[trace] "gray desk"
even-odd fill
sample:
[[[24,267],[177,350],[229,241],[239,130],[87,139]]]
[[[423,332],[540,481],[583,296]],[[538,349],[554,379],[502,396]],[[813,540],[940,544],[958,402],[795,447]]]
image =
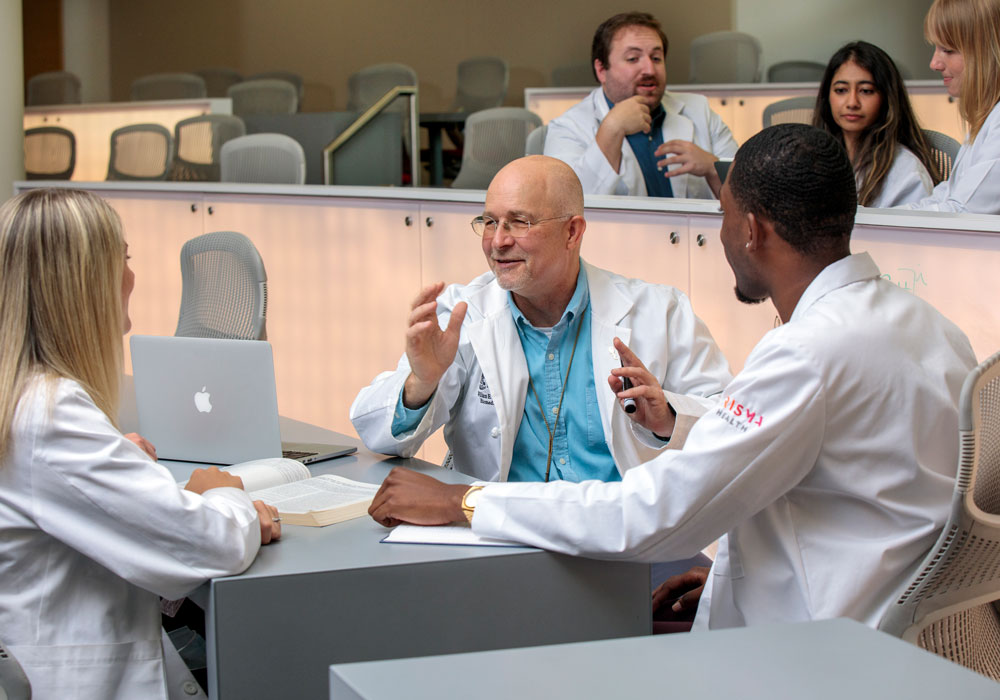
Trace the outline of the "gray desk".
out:
[[[994,700],[1000,696],[1000,684],[899,640],[850,620],[837,620],[688,634],[613,640],[390,661],[333,665],[330,669],[330,699],[411,700],[469,697],[481,700],[544,698],[621,698],[688,697],[749,700],[759,699],[859,700],[867,698]]]
[[[330,664],[650,634],[649,566],[572,558],[528,548],[495,548],[380,544],[387,531],[368,517],[322,528],[286,527],[280,542],[263,548],[252,566],[241,575],[212,580],[208,596],[209,694],[214,698],[325,698]],[[361,449],[358,454],[312,465],[313,473],[333,473],[378,484],[393,466],[401,463],[454,483],[467,480],[464,476],[418,460],[391,459]],[[285,439],[358,442],[350,438],[285,419],[281,428]],[[179,478],[195,465],[168,462]]]

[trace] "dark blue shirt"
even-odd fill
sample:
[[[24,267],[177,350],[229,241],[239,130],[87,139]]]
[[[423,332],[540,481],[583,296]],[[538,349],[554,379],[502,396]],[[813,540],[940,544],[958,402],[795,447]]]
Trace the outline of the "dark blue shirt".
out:
[[[646,134],[640,131],[626,137],[629,144],[639,164],[645,183],[648,196],[657,197],[674,197],[672,187],[669,179],[664,176],[664,169],[657,165],[659,158],[655,156],[655,150],[664,143],[662,129],[665,117],[665,111],[659,103],[651,113],[652,121],[650,133]],[[605,96],[609,108],[613,108],[614,104]]]

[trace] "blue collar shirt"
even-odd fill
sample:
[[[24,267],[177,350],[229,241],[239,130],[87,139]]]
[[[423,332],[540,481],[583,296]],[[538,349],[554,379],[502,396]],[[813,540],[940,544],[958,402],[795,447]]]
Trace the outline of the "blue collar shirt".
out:
[[[629,144],[639,164],[645,183],[648,196],[655,197],[674,197],[670,179],[664,176],[665,169],[657,165],[658,158],[655,154],[656,149],[663,144],[663,126],[666,114],[662,104],[658,104],[651,114],[652,118],[651,131],[647,134],[640,131],[625,137]],[[613,108],[614,104],[605,96],[609,108]]]

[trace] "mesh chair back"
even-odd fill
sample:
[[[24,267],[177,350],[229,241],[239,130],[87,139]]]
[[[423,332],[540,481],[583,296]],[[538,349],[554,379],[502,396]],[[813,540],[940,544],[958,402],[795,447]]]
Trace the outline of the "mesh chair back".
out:
[[[922,564],[913,580],[902,592],[880,622],[879,628],[1000,681],[1000,616],[994,602],[1000,599],[1000,352],[976,367],[964,382],[959,406],[960,453],[951,513],[940,537]]]
[[[349,92],[347,106],[348,111],[364,111],[392,88],[396,86],[418,86],[416,71],[404,64],[390,63],[369,66],[358,71],[349,77],[348,86]],[[387,110],[405,111],[406,106],[404,100],[397,100],[394,104],[389,106]]]
[[[777,63],[770,66],[767,72],[767,82],[778,82],[820,82],[826,69],[824,64],[811,61],[792,60]]]
[[[221,147],[221,182],[293,184],[304,184],[306,165],[304,150],[299,143],[287,135],[274,133],[260,133],[235,138],[228,141]]]
[[[811,124],[815,107],[815,96],[803,96],[780,100],[765,107],[762,118],[764,128],[774,125],[788,123],[794,123]]]
[[[75,167],[75,138],[72,132],[60,127],[45,126],[26,130],[24,142],[26,178],[30,180],[70,180]]]
[[[290,83],[296,88],[297,104],[297,108],[301,108],[304,95],[304,81],[300,74],[288,71],[269,71],[254,74],[247,77],[247,80],[268,80],[272,79],[279,80],[283,80]]]
[[[182,248],[180,258],[182,278],[182,297],[176,336],[256,340],[264,338],[267,306],[267,278],[262,259],[253,243],[242,234],[230,230],[204,234],[188,241]]]
[[[760,81],[759,65],[762,50],[760,42],[754,36],[741,32],[721,31],[700,36],[693,39],[690,46],[690,73],[689,82],[694,84],[717,83],[751,83]]]
[[[466,121],[464,147],[461,168],[452,184],[453,188],[486,189],[492,179],[501,168],[510,162],[525,155],[527,137],[534,130],[542,125],[541,119],[534,113],[521,108],[501,107],[473,113]]]
[[[211,67],[193,71],[194,74],[199,76],[205,81],[207,94],[208,97],[228,97],[228,88],[237,83],[243,81],[243,76],[238,72],[232,69],[223,67]]]
[[[232,101],[233,114],[241,117],[260,114],[291,114],[296,112],[298,107],[298,93],[294,85],[284,80],[272,79],[261,79],[257,80],[247,80],[231,86],[227,92]]]
[[[5,646],[0,640],[0,698],[7,700],[29,700],[32,696],[31,684],[20,664],[10,651]]]
[[[111,133],[111,147],[107,180],[165,180],[170,170],[172,157],[172,140],[170,132],[160,124],[149,123],[132,125],[117,129]]]
[[[247,129],[242,119],[233,115],[209,114],[182,120],[175,125],[174,136],[174,153],[170,179],[184,181],[221,181],[221,146],[231,139],[245,135]]]
[[[485,56],[467,59],[459,63],[457,70],[457,92],[452,107],[452,111],[474,112],[501,106],[506,97],[509,79],[509,70],[508,63],[500,57]]]
[[[542,155],[544,151],[544,144],[547,131],[547,126],[543,125],[531,131],[526,140],[525,149],[525,155]]]
[[[587,62],[578,63],[557,67],[551,72],[551,82],[554,87],[580,87],[597,85],[598,83],[593,71],[593,66]]]
[[[961,144],[956,140],[949,136],[940,132],[924,129],[923,133],[931,149],[931,153],[943,180],[948,179],[950,175]]]
[[[130,100],[135,101],[149,101],[179,99],[195,99],[207,97],[206,83],[200,76],[190,73],[163,73],[144,76],[134,81],[130,88]]]
[[[69,104],[76,104],[81,103],[81,81],[75,74],[65,71],[55,71],[37,74],[28,80],[27,87],[26,106]]]

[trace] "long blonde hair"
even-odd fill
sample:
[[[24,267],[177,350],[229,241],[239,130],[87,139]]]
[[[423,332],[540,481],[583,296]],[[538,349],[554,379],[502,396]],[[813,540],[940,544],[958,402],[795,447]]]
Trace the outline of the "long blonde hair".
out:
[[[104,200],[85,191],[66,189],[37,189],[17,196],[0,206],[0,339],[0,459],[8,453],[17,404],[34,376],[70,378],[79,382],[99,408],[116,424],[122,361],[122,313],[121,290],[125,256],[125,244],[119,217]]]
[[[1000,0],[935,0],[925,19],[924,30],[926,38],[933,44],[960,52],[964,60],[959,107],[960,113],[969,125],[970,141],[975,139],[994,106],[1000,101]]]

